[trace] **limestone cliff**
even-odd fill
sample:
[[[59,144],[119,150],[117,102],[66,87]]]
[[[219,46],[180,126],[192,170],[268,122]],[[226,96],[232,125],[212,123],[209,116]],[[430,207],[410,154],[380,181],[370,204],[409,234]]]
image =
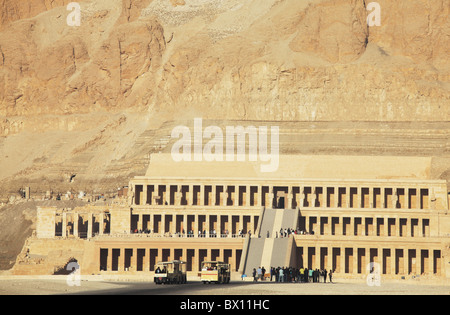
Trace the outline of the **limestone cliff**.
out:
[[[78,1],[81,7],[81,26],[67,25],[67,0],[42,0],[24,1],[0,0],[0,176],[4,194],[10,194],[22,186],[31,185],[36,192],[48,189],[111,189],[127,182],[128,178],[146,169],[149,153],[164,150],[170,130],[176,123],[162,123],[173,120],[189,120],[195,116],[206,119],[260,121],[312,122],[301,127],[288,127],[287,133],[310,137],[307,144],[284,147],[291,152],[338,154],[404,154],[405,148],[385,146],[396,139],[410,139],[413,144],[403,141],[409,155],[448,157],[450,73],[448,48],[450,44],[449,0],[379,0],[381,11],[381,26],[367,26],[368,0],[129,0]],[[435,177],[448,178],[449,165],[440,163]],[[320,141],[332,135],[335,142],[326,145]],[[356,126],[354,122],[375,122],[375,125]],[[370,148],[364,145],[372,140],[368,135],[378,138]],[[347,146],[347,135],[352,135],[352,147]],[[319,122],[335,122],[334,126],[314,124]],[[66,180],[77,173],[74,183]]]

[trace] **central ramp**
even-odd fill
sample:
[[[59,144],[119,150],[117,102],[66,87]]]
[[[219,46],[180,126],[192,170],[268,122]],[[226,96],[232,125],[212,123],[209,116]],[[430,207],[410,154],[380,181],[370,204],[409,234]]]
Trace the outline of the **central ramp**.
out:
[[[241,260],[241,267],[240,272],[248,277],[252,276],[253,269],[258,269],[258,267],[264,267],[268,272],[271,267],[279,267],[288,266],[291,258],[293,241],[293,237],[281,237],[280,230],[289,229],[296,229],[298,220],[299,209],[262,209],[260,217],[262,220],[255,236],[251,238],[247,238],[243,253]]]

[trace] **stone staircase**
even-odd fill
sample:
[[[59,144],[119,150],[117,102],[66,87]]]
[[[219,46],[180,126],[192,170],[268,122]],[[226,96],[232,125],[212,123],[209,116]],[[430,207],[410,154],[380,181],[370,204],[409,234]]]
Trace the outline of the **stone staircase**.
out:
[[[262,209],[260,217],[261,219],[255,237],[246,239],[246,242],[241,260],[241,265],[240,272],[250,278],[252,274],[253,268],[264,267],[268,271],[271,267],[288,266],[292,252],[292,247],[293,237],[286,237],[282,238],[280,234],[280,229],[296,229],[299,213],[299,209]]]

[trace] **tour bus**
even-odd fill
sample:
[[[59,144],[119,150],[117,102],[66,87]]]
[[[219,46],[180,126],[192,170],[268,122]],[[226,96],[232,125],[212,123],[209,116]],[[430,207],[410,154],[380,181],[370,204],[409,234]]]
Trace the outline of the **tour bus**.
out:
[[[183,284],[187,283],[186,268],[186,264],[184,261],[176,260],[166,262],[158,262],[155,266],[154,282],[157,284]]]
[[[201,280],[204,284],[215,282],[213,283],[224,284],[230,282],[230,264],[225,263],[220,261],[206,261],[202,263]]]

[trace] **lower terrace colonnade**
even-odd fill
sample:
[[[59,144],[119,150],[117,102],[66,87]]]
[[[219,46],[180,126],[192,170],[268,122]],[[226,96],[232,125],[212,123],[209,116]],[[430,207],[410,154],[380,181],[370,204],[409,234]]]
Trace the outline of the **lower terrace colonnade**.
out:
[[[370,272],[375,272],[381,275],[413,275],[417,276],[422,275],[441,275],[444,268],[444,260],[440,249],[404,246],[395,248],[383,246],[373,247],[363,246],[359,247],[335,246],[322,246],[318,245],[314,246],[305,245],[296,247],[295,251],[296,263],[297,266],[307,267],[308,269],[333,270],[334,273],[344,275],[366,275]]]
[[[336,274],[356,276],[366,275],[370,272],[375,272],[381,275],[390,276],[405,275],[435,275],[440,276],[444,269],[441,249],[434,249],[403,247],[399,248],[373,247],[319,246],[299,246],[294,249],[295,268],[306,267],[310,269],[331,270]],[[113,272],[127,271],[132,272],[153,272],[156,264],[160,261],[181,260],[187,261],[187,272],[200,272],[202,261],[217,260],[231,264],[233,272],[239,271],[242,250],[238,249],[216,248],[189,248],[157,247],[151,248],[142,246],[132,247],[113,247],[98,248],[98,271]]]
[[[110,247],[100,247],[98,250],[98,271],[113,272],[120,272],[124,271],[135,272],[151,272],[155,271],[155,266],[159,261],[182,260],[186,262],[188,272],[197,272],[201,271],[201,263],[204,261],[218,260],[231,264],[231,270],[235,272],[239,270],[239,267],[242,253],[242,249],[230,248],[214,248],[202,247],[196,248],[182,247],[146,247],[142,245],[134,247],[118,247],[114,246]]]

